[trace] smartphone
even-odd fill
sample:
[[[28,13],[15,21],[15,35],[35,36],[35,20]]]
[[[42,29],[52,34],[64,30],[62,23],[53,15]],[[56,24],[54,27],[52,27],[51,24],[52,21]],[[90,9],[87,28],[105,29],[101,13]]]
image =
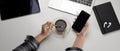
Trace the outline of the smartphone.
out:
[[[81,31],[85,25],[87,21],[90,16],[91,15],[84,11],[80,11],[82,12],[78,15],[76,20],[72,26],[73,29],[77,32],[81,32]]]

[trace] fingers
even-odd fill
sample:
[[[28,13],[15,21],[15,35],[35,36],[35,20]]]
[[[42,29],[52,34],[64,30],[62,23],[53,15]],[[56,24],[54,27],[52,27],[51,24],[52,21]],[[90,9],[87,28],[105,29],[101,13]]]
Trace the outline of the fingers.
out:
[[[80,33],[81,34],[86,35],[87,31],[88,31],[89,25],[87,22],[84,27]]]
[[[86,23],[81,32],[77,33],[78,37],[80,35],[85,36],[88,30],[89,26],[89,25],[90,24]]]
[[[88,21],[85,25],[85,27],[89,27]]]
[[[77,18],[74,18],[73,24],[75,22]]]
[[[53,26],[56,26],[51,22],[46,22],[43,26],[44,28],[48,30],[52,30]]]
[[[51,29],[52,31],[52,29],[54,25],[53,23],[49,22],[50,31]]]
[[[49,22],[48,27],[49,25],[50,29],[52,29],[54,25],[52,22]]]

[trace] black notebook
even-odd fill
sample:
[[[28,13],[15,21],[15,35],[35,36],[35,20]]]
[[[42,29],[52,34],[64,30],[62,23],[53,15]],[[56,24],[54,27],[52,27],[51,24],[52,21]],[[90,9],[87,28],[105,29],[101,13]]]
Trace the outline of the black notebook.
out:
[[[120,29],[120,25],[114,10],[112,5],[111,2],[109,2],[96,6],[94,6],[93,9],[97,19],[98,23],[103,34],[105,34],[116,30]]]
[[[40,8],[39,5],[38,0],[0,0],[0,11],[1,19],[4,20],[12,18],[16,18],[17,17],[26,15],[40,12]]]

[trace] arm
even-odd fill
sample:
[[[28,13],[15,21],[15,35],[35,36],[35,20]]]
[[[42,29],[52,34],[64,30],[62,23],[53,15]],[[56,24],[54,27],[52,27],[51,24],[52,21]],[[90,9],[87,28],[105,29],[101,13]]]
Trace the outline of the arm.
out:
[[[39,46],[40,42],[42,42],[42,40],[43,40],[49,36],[49,33],[52,29],[54,25],[50,22],[45,23],[47,24],[42,25],[42,32],[35,37],[35,38],[32,36],[27,36],[27,38],[26,38],[24,43],[23,43],[19,46],[12,51],[36,51]]]
[[[73,45],[73,47],[67,48],[66,51],[73,51],[71,50],[80,51],[84,51],[81,49],[83,46],[83,45],[87,31],[88,31],[88,26],[89,28],[88,23],[86,23],[85,27],[83,29],[80,33],[77,33],[77,36]]]

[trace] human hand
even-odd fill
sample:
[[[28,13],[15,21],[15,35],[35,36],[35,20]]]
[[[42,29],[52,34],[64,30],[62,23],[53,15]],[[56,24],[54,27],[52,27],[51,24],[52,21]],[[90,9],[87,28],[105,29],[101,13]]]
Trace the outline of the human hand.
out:
[[[46,23],[42,25],[42,30],[41,34],[45,36],[48,36],[52,29],[54,25],[53,23],[49,22]]]
[[[75,41],[73,45],[73,47],[82,48],[83,47],[83,43],[86,36],[86,34],[88,30],[89,26],[87,22],[81,32],[77,33],[77,36]]]
[[[85,37],[87,33],[89,26],[89,25],[90,24],[86,23],[81,32],[77,33],[77,37],[81,36],[79,37]]]
[[[40,34],[36,36],[36,40],[40,42],[44,39],[49,36],[49,34],[51,31],[54,25],[53,23],[49,22],[46,23],[42,25],[42,30]]]

